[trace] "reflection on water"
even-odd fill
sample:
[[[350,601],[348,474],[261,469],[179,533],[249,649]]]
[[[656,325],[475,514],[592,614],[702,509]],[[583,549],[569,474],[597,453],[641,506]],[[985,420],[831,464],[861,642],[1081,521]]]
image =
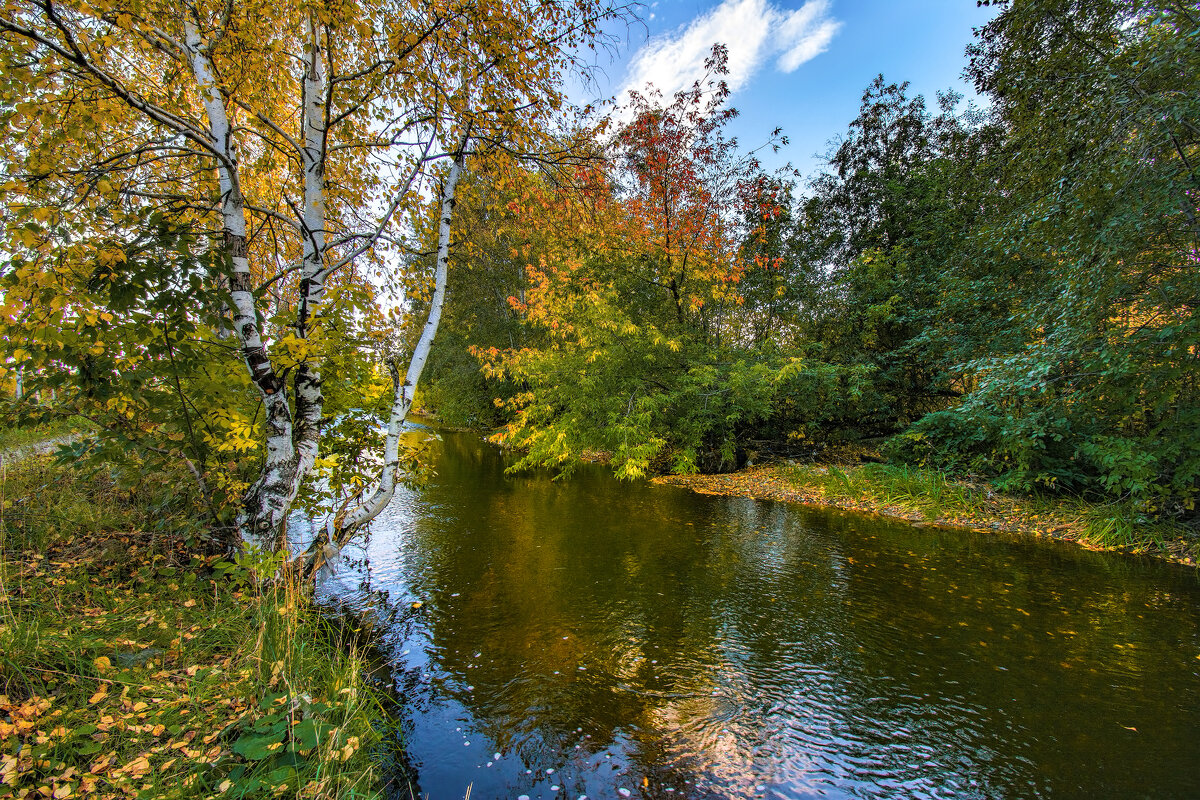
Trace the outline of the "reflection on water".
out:
[[[557,483],[542,476],[504,477],[502,455],[468,434],[442,433],[436,477],[424,490],[400,492],[366,544],[370,587],[387,591],[402,612],[387,635],[397,684],[405,699],[403,730],[419,793],[442,798],[528,798],[1065,797],[1199,797],[1200,778],[1200,585],[1193,571],[1043,543],[927,529],[746,499],[699,496],[676,488],[620,483],[598,468]],[[345,569],[330,590],[353,602],[359,578]]]

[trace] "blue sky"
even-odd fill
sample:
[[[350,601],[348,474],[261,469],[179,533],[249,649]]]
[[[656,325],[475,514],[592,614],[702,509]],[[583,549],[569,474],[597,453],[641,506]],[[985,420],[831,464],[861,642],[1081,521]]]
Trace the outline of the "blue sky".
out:
[[[972,28],[986,23],[996,10],[977,7],[975,0],[683,0],[646,0],[642,25],[620,30],[625,39],[614,63],[606,66],[607,80],[599,87],[601,94],[618,95],[650,79],[667,95],[700,77],[703,60],[716,40],[729,46],[733,105],[742,113],[731,130],[746,147],[761,144],[775,127],[782,127],[792,143],[768,164],[775,167],[788,160],[806,176],[818,170],[829,141],[843,132],[856,115],[863,90],[881,71],[889,81],[911,81],[911,92],[924,94],[931,107],[937,90],[953,88],[973,98],[973,91],[961,78],[965,46],[972,40]]]

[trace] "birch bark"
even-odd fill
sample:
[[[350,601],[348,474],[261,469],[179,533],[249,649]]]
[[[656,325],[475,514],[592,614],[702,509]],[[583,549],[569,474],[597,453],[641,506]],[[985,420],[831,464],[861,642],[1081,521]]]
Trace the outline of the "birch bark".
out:
[[[259,477],[249,490],[237,519],[237,530],[243,540],[273,546],[299,487],[299,459],[293,441],[293,421],[284,382],[275,371],[262,338],[252,288],[252,277],[248,257],[247,230],[236,145],[223,96],[217,82],[214,69],[195,21],[185,13],[183,44],[204,105],[211,146],[219,155],[216,161],[219,180],[223,236],[222,245],[230,264],[230,294],[234,304],[233,329],[240,343],[243,359],[264,403],[267,437],[264,463]]]
[[[324,176],[326,164],[329,92],[320,30],[310,20],[307,31],[311,46],[303,87],[303,144],[301,155],[304,173],[303,244],[302,274],[295,332],[300,339],[307,339],[325,293],[326,263],[326,234]],[[311,468],[318,454],[321,415],[323,407],[321,375],[315,365],[306,360],[297,366],[295,380],[296,418],[294,436],[298,454],[298,477],[303,477]]]
[[[374,490],[366,500],[334,516],[327,533],[330,541],[339,548],[386,507],[394,495],[397,469],[399,464],[399,438],[403,424],[412,406],[417,385],[428,358],[439,325],[445,298],[451,229],[457,184],[463,172],[467,143],[465,139],[454,156],[447,176],[442,187],[434,286],[426,321],[408,366],[403,382],[398,381],[390,414],[383,456],[384,463]]]

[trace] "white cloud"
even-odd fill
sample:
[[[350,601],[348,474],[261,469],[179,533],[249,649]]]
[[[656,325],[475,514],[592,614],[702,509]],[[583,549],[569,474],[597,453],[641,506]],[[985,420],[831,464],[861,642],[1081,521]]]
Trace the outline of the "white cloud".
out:
[[[792,72],[802,64],[825,51],[842,23],[829,17],[829,0],[808,0],[799,10],[784,10],[769,0],[724,0],[719,4],[676,32],[651,39],[632,59],[622,91],[643,89],[651,83],[668,97],[704,76],[704,63],[716,42],[728,47],[728,74],[725,79],[733,93],[746,84],[768,58],[778,55],[775,67],[784,72]]]

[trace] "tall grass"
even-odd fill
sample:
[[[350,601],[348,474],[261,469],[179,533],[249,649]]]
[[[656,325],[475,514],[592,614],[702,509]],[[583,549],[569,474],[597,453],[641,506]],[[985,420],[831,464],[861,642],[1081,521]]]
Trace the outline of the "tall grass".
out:
[[[1184,527],[1169,523],[1147,519],[1129,504],[1109,504],[1093,506],[1082,515],[1083,525],[1080,540],[1093,547],[1140,552],[1169,549],[1168,541],[1182,542],[1188,539],[1189,533]]]
[[[1195,538],[1183,527],[1148,519],[1129,504],[1093,503],[1082,498],[1038,493],[1015,495],[997,492],[985,483],[956,481],[935,470],[873,463],[853,466],[797,465],[788,468],[787,477],[796,485],[818,491],[830,502],[849,502],[881,509],[892,508],[918,513],[930,521],[947,516],[982,522],[993,522],[998,518],[1034,530],[1046,530],[1076,538],[1089,547],[1140,552],[1176,549]]]
[[[34,445],[68,437],[90,428],[93,424],[81,417],[71,417],[35,425],[28,425],[19,427],[7,425],[0,426],[0,453],[7,453]]]
[[[807,465],[792,467],[790,477],[797,484],[818,488],[830,500],[864,501],[921,513],[932,521],[946,513],[964,513],[977,512],[987,505],[989,491],[983,487],[950,481],[940,472],[912,467],[880,464],[867,464],[849,467]]]
[[[307,602],[301,586],[273,578],[280,563],[273,557],[251,554],[232,560],[189,547],[186,525],[172,534],[163,498],[122,491],[100,473],[88,475],[55,466],[43,458],[6,465],[0,481],[0,709],[0,796],[45,790],[57,797],[274,797],[351,798],[379,796],[381,783],[372,757],[388,735],[387,698],[364,679],[370,648],[351,627],[329,620]],[[187,503],[175,510],[186,521]]]

